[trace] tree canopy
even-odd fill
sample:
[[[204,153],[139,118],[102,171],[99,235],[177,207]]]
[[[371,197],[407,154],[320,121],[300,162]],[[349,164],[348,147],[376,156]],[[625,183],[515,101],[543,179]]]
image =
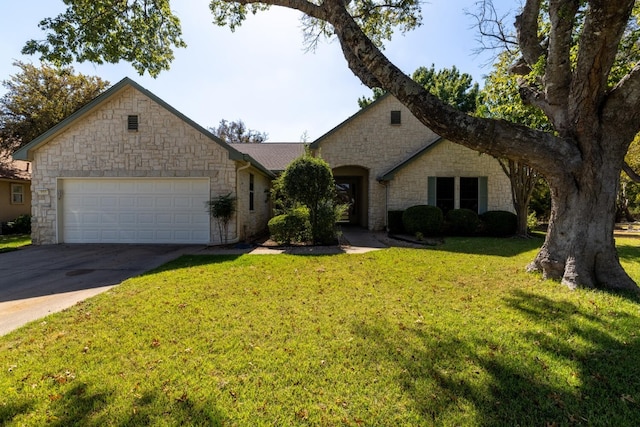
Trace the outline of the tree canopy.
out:
[[[412,79],[419,83],[431,93],[449,105],[463,112],[474,112],[477,106],[479,91],[478,83],[474,83],[471,75],[467,73],[461,73],[455,65],[451,68],[446,68],[436,71],[433,63],[430,68],[424,67],[420,67],[413,72]],[[373,98],[360,97],[358,101],[359,106],[363,108],[386,93],[380,88],[373,88]]]
[[[637,0],[525,0],[515,23],[513,37],[520,58],[509,69],[520,75],[519,92],[524,102],[541,110],[553,127],[552,133],[505,120],[474,116],[451,107],[404,73],[384,55],[380,45],[390,37],[394,29],[407,32],[421,23],[421,4],[416,0],[355,0],[348,2],[340,0],[211,0],[210,7],[215,23],[235,29],[251,14],[273,5],[296,9],[306,15],[304,29],[308,47],[324,36],[335,37],[340,44],[348,67],[369,88],[379,87],[390,93],[406,106],[418,120],[446,139],[478,151],[530,165],[546,177],[551,189],[552,207],[545,243],[528,269],[542,272],[545,278],[558,279],[571,288],[576,286],[639,289],[620,265],[613,237],[616,189],[627,148],[640,129],[640,65],[637,60],[639,27]],[[166,67],[172,56],[170,46],[183,47],[177,18],[170,12],[168,0],[124,0],[114,9],[109,1],[67,0],[67,12],[40,24],[48,34],[44,42],[28,42],[25,52],[40,52],[47,59],[67,62],[71,59],[101,61],[124,59],[153,74]]]
[[[59,122],[98,95],[109,86],[109,82],[99,78],[75,73],[73,67],[65,67],[59,68],[45,63],[38,67],[32,64],[20,62],[13,63],[20,71],[1,83],[8,91],[0,100],[0,147],[12,151],[29,142]]]
[[[260,143],[265,142],[268,138],[268,134],[247,128],[242,120],[233,121],[229,121],[222,119],[217,127],[209,128],[212,133],[228,143]]]

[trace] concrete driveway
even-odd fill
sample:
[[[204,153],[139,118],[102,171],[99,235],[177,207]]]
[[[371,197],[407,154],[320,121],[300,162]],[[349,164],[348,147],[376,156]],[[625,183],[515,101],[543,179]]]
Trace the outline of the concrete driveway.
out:
[[[103,292],[127,279],[157,267],[186,253],[193,253],[205,248],[201,247],[174,245],[64,245],[30,246],[19,250],[0,254],[0,336],[31,321],[71,306],[82,300]]]

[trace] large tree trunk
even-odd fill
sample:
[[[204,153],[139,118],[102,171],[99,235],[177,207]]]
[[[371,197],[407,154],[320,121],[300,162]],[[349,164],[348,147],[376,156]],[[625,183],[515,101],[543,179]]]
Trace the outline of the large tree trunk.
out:
[[[539,271],[543,273],[544,278],[559,280],[571,289],[578,287],[602,287],[612,289],[630,289],[637,290],[636,284],[626,273],[620,264],[615,245],[614,236],[616,192],[619,180],[619,169],[601,164],[599,168],[589,168],[581,176],[570,179],[550,179],[549,184],[551,189],[552,207],[549,226],[544,244],[534,260],[528,267],[528,271]]]

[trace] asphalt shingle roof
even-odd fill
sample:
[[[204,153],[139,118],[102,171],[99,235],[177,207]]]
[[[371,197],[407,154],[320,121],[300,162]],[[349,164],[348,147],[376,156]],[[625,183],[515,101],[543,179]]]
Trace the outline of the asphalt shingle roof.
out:
[[[305,147],[305,143],[273,143],[266,142],[262,143],[235,143],[230,145],[238,151],[249,155],[268,169],[273,172],[279,172],[284,171],[291,162],[304,154]]]

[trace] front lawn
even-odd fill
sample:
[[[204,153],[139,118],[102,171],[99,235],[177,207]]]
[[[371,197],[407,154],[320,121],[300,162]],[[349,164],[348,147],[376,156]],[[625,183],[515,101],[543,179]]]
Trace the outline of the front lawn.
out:
[[[20,247],[25,246],[31,244],[31,240],[30,235],[18,234],[16,235],[0,235],[0,253],[15,250]]]
[[[456,238],[435,249],[392,249],[359,255],[299,256],[290,255],[186,256],[146,275],[129,280],[109,292],[0,338],[0,424],[20,426],[222,425],[227,426],[457,426],[636,425],[640,417],[640,306],[635,296],[581,290],[573,292],[522,270],[542,240]],[[636,280],[640,280],[640,240],[620,239],[620,252],[624,265]]]

